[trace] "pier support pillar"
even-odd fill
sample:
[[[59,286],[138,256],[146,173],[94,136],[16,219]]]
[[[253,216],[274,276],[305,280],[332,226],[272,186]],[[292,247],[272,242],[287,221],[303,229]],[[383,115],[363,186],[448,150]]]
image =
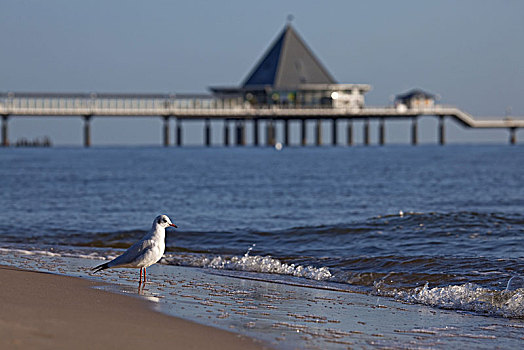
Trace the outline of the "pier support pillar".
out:
[[[381,146],[385,145],[385,118],[380,118],[379,123],[379,143]]]
[[[211,123],[209,118],[206,118],[205,121],[205,143],[206,147],[210,147],[211,145]]]
[[[182,136],[182,120],[181,118],[177,118],[176,123],[176,132],[177,146],[181,147],[183,143]]]
[[[91,115],[86,115],[82,118],[84,118],[84,147],[86,147],[86,148],[91,146],[91,136],[90,127]]]
[[[348,146],[352,146],[353,144],[353,121],[349,119],[348,118],[347,125],[347,144]]]
[[[307,142],[307,130],[306,119],[301,119],[301,144],[302,146],[306,146]]]
[[[321,146],[322,144],[322,120],[320,119],[318,119],[316,125],[316,146]]]
[[[516,132],[517,128],[513,127],[509,129],[510,133],[510,139],[509,141],[511,145],[515,145],[517,141],[516,138]]]
[[[333,146],[337,146],[338,141],[337,124],[337,120],[338,119],[334,118],[332,120],[332,144]]]
[[[418,122],[417,117],[414,117],[412,120],[411,133],[411,144],[413,145],[417,145],[418,143]]]
[[[256,117],[253,121],[253,142],[254,146],[258,146],[259,144],[259,119],[257,118]]]
[[[242,146],[245,146],[246,144],[246,120],[241,120],[240,124],[241,128],[241,142]]]
[[[276,142],[275,137],[275,129],[274,120],[268,120],[266,128],[266,145],[269,146],[274,146]]]
[[[235,138],[235,144],[236,146],[240,146],[242,145],[241,138],[242,138],[241,134],[242,132],[240,122],[239,120],[235,120],[234,124],[234,128],[235,134],[234,132]]]
[[[289,119],[285,119],[283,120],[284,124],[284,144],[285,146],[289,146],[290,142],[289,136]]]
[[[445,125],[444,120],[445,116],[439,116],[439,143],[440,145],[444,145],[445,143]]]
[[[245,144],[245,128],[244,126],[245,124],[243,120],[237,120],[235,124],[236,134],[236,145],[239,146],[244,146]]]
[[[7,147],[9,146],[8,131],[8,115],[2,115],[2,130],[1,134],[2,140],[1,138],[1,143],[3,147]]]
[[[229,146],[229,120],[225,118],[224,123],[223,138],[223,142],[224,146]]]
[[[163,116],[164,121],[163,130],[163,143],[164,147],[168,147],[170,142],[169,141],[169,126],[170,116]]]
[[[363,131],[364,135],[364,145],[368,146],[370,143],[370,131],[369,118],[366,118],[364,121],[364,126]]]

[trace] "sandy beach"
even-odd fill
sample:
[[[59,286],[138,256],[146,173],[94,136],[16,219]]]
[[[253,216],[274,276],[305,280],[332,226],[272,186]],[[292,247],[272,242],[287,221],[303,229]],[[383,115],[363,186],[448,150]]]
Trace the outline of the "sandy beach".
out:
[[[18,269],[2,266],[0,270],[1,285],[0,296],[2,303],[0,310],[0,348],[9,349],[66,349],[119,348],[134,349],[157,348],[184,349],[261,349],[265,347],[249,338],[225,331],[157,313],[151,309],[146,301],[100,290],[94,289],[97,283],[83,279]]]

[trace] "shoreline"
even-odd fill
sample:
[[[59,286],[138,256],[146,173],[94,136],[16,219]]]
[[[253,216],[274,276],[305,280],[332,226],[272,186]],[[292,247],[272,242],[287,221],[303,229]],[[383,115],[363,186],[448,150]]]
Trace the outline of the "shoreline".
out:
[[[141,349],[154,346],[176,349],[269,349],[266,345],[251,338],[154,311],[149,301],[94,288],[105,284],[80,278],[22,269],[0,265],[0,275],[4,288],[0,288],[0,297],[3,301],[0,310],[0,347],[17,349],[30,348],[48,348],[59,349],[80,348],[114,348]]]
[[[127,346],[131,349],[164,345],[176,349],[273,349],[318,348],[332,350],[375,347],[392,348],[421,347],[441,349],[464,347],[493,347],[514,348],[519,346],[523,339],[524,320],[485,316],[470,313],[396,301],[390,298],[353,292],[311,288],[288,282],[275,276],[266,280],[249,278],[249,274],[226,272],[190,267],[156,264],[151,268],[150,281],[137,297],[137,273],[128,268],[98,274],[95,280],[89,273],[96,263],[91,259],[44,255],[27,252],[8,254],[1,254],[0,276],[5,286],[0,295],[4,301],[0,310],[0,348],[100,348]],[[15,285],[5,275],[15,271],[25,284]],[[106,314],[106,304],[124,321],[111,321]],[[95,307],[102,308],[97,317],[89,316],[94,325],[85,320],[85,309],[89,315]],[[91,300],[76,293],[91,293]],[[124,344],[114,334],[126,337]],[[65,323],[69,332],[60,328]],[[32,343],[25,341],[28,334]]]

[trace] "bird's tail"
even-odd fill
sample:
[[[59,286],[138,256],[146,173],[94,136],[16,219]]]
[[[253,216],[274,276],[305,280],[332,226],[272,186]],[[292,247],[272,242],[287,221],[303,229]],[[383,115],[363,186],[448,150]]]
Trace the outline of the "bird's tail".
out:
[[[99,265],[93,268],[92,269],[93,273],[97,273],[98,272],[109,268],[108,264],[110,263],[105,263],[100,265]]]

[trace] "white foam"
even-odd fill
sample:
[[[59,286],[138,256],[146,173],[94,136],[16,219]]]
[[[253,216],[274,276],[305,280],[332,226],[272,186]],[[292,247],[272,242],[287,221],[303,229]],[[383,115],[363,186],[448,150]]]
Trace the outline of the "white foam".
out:
[[[511,291],[499,291],[481,287],[471,283],[467,283],[462,285],[456,285],[441,287],[430,288],[427,283],[424,287],[420,287],[405,291],[386,291],[378,289],[377,293],[390,296],[410,302],[423,304],[435,307],[458,310],[471,311],[479,313],[512,318],[524,318],[524,288]]]
[[[77,253],[71,253],[62,251],[60,252],[56,252],[45,250],[32,250],[13,248],[0,248],[0,253],[9,254],[15,253],[13,254],[27,255],[31,256],[32,255],[36,255],[52,257],[64,257],[79,258],[99,260],[106,260],[107,258],[111,259],[117,256],[110,257],[102,256],[96,253],[85,254]]]
[[[218,269],[243,271],[289,275],[311,279],[320,281],[329,279],[333,276],[327,267],[318,268],[311,266],[305,266],[293,264],[287,264],[269,256],[251,256],[247,255],[241,256],[234,256],[230,258],[226,258],[221,256],[217,256],[212,258],[205,257],[192,260],[190,266]]]

